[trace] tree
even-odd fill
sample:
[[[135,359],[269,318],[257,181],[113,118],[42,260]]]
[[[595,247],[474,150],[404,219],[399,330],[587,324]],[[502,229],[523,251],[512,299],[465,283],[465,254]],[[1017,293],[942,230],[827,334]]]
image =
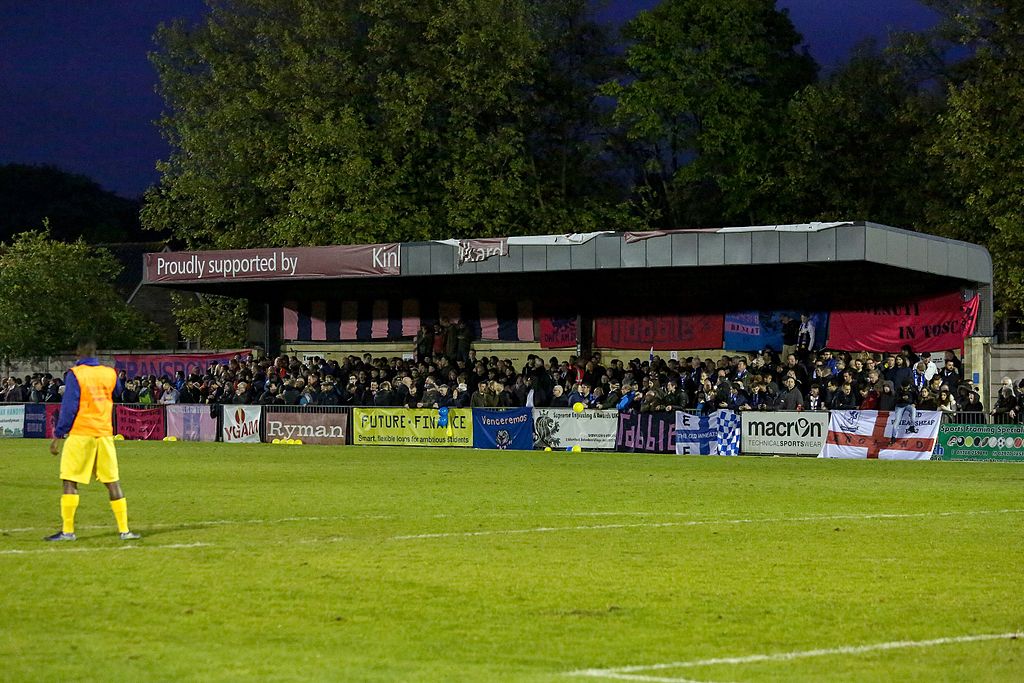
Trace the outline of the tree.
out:
[[[596,30],[584,29],[586,4],[577,0],[434,0],[412,3],[395,0],[213,0],[205,23],[192,28],[177,24],[160,29],[154,61],[168,109],[160,124],[175,151],[161,166],[161,185],[147,194],[143,215],[145,226],[171,230],[191,246],[230,247],[370,242],[573,230],[617,216],[615,196],[600,179],[598,152],[581,143],[586,130],[560,130],[544,114],[577,108],[575,122],[586,123],[595,93],[587,88],[543,88],[583,69],[563,67],[548,51],[568,39],[576,47]],[[562,54],[588,55],[587,51],[565,49]]]
[[[68,352],[74,349],[76,341],[84,336],[92,336],[104,348],[149,348],[159,336],[155,328],[122,300],[111,283],[121,267],[106,251],[94,249],[81,241],[66,243],[51,239],[45,232],[29,231],[20,233],[11,245],[0,244],[0,319],[5,322],[0,328],[0,357],[34,358]]]
[[[173,313],[177,325],[183,337],[198,343],[200,348],[215,349],[237,348],[245,344],[248,319],[248,305],[246,300],[214,295],[191,295],[172,293]]]
[[[791,96],[815,78],[816,66],[807,54],[796,51],[801,39],[786,14],[776,9],[774,0],[666,0],[653,10],[641,13],[623,29],[630,44],[626,54],[627,78],[608,83],[603,92],[617,99],[614,117],[641,150],[639,192],[659,205],[664,228],[742,222],[756,214],[766,178],[772,177],[771,152],[779,137],[782,119]]]

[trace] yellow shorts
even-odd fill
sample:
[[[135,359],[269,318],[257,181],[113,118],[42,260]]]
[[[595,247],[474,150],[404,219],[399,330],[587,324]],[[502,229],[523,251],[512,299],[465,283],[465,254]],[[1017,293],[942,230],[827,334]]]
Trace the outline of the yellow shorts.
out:
[[[92,436],[68,435],[64,441],[61,458],[60,471],[60,479],[89,484],[93,473],[101,483],[111,483],[119,481],[119,472],[113,436],[94,437]]]

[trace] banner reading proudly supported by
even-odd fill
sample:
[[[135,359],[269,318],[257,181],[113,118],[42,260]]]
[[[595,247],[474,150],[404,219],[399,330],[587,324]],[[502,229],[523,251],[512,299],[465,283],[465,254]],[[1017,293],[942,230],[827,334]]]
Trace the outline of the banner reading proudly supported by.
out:
[[[617,448],[616,436],[619,420],[617,411],[586,410],[578,414],[570,408],[533,408],[533,447],[542,449],[548,447],[554,450],[562,450],[578,445],[585,450],[611,450]]]
[[[473,443],[473,422],[471,409],[450,409],[448,413],[448,426],[439,426],[439,410],[429,409],[382,408],[355,408],[353,412],[352,441],[353,445],[389,445],[471,447]]]
[[[210,406],[198,404],[175,404],[165,406],[166,414],[166,430],[168,436],[173,436],[182,441],[205,442],[211,442],[216,441],[217,433],[217,420],[211,413]]]
[[[723,339],[723,315],[709,315],[667,316],[600,318],[595,319],[595,344],[600,347],[615,349],[645,349],[652,347],[656,350],[714,349],[721,348]]]
[[[1024,426],[1011,424],[980,425],[976,424],[947,424],[940,427],[938,441],[935,451],[936,459],[951,461],[961,461],[1024,462]]]
[[[777,352],[781,351],[783,346],[782,317],[788,316],[799,323],[802,311],[751,311],[747,312],[725,314],[724,323],[724,347],[731,350],[744,351],[752,351],[770,348]],[[811,348],[816,349],[823,348],[827,340],[830,314],[821,312],[809,313],[802,313],[807,314],[815,332]]]
[[[260,433],[260,425],[262,414],[262,405],[224,405],[222,417],[222,441],[226,443],[257,443],[261,442]]]
[[[28,404],[24,406],[24,429],[23,436],[26,438],[46,438],[46,405],[42,404]]]
[[[682,455],[738,455],[740,443],[740,418],[733,410],[719,410],[706,415],[698,415],[682,412],[675,412],[675,453]]]
[[[974,331],[980,298],[976,295],[967,299],[958,291],[913,302],[896,302],[886,307],[847,311],[833,311],[830,317],[828,348],[850,351],[898,352],[907,344],[916,352],[931,352],[962,348],[966,337]]]
[[[20,438],[24,436],[25,418],[25,405],[0,405],[0,438]]]
[[[237,355],[243,360],[248,360],[251,356],[251,350],[241,350],[232,352],[200,354],[117,354],[113,356],[116,370],[125,372],[129,378],[140,376],[152,375],[158,378],[163,376],[174,377],[176,371],[183,371],[186,376],[195,370],[201,374],[213,363],[225,365]]]
[[[908,411],[898,425],[894,424],[894,412],[871,410],[835,410],[830,413],[829,430],[819,458],[905,460],[927,460],[931,458],[938,435],[941,413],[937,411],[919,411],[913,424],[917,432],[908,431],[911,425]]]
[[[618,413],[618,430],[616,442],[616,450],[622,452],[667,453],[675,453],[676,423],[675,413],[669,412],[639,413],[624,413]]]
[[[473,424],[473,447],[480,449],[517,450],[531,450],[533,446],[533,420],[530,408],[515,408],[506,410],[475,408],[472,410]]]
[[[829,414],[823,411],[809,412],[775,412],[743,411],[742,416],[742,451],[744,455],[794,455],[817,456],[821,451],[828,430]]]
[[[266,411],[265,426],[265,440],[271,442],[275,439],[300,439],[304,444],[327,445],[344,445],[346,441],[349,410],[326,413],[300,412],[280,412],[273,407],[268,407]]]
[[[126,440],[161,440],[167,435],[166,430],[165,414],[163,408],[133,408],[117,405],[115,409],[115,425],[116,433],[123,435]]]

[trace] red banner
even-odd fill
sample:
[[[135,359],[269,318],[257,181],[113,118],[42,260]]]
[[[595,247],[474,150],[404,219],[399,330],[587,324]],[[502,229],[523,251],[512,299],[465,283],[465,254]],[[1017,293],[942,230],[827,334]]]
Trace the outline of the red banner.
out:
[[[974,331],[980,297],[976,295],[966,300],[959,291],[913,302],[895,303],[891,306],[849,311],[833,311],[830,318],[828,348],[847,351],[898,352],[907,344],[916,352],[931,352],[962,348],[966,337]]]
[[[55,428],[59,419],[60,404],[54,403],[49,403],[45,405],[45,436],[50,439],[54,438]]]
[[[124,436],[125,440],[162,440],[166,435],[165,411],[161,408],[148,408],[138,409],[117,405],[115,409],[116,432]]]
[[[652,345],[655,350],[722,349],[724,322],[724,316],[720,314],[706,315],[632,317],[628,318],[596,318],[595,323],[595,340],[598,347],[616,349],[649,349]]]
[[[542,348],[571,348],[577,345],[577,317],[566,318],[544,317],[540,319],[540,344]]]
[[[193,371],[203,374],[212,363],[226,364],[237,355],[243,360],[247,360],[251,355],[251,350],[233,352],[200,354],[114,354],[115,368],[118,372],[124,370],[129,378],[152,375],[158,377],[167,376],[172,378],[177,370],[181,370],[187,375]]]

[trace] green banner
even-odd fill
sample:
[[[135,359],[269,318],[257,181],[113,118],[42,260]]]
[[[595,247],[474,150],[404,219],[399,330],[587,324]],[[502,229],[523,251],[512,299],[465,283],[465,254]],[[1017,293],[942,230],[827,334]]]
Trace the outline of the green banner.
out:
[[[1004,424],[983,425],[973,424],[947,424],[940,427],[934,458],[947,461],[977,461],[1024,462],[1024,425]]]
[[[447,426],[439,426],[440,419],[439,410],[433,409],[378,408],[355,408],[353,412],[352,443],[356,445],[387,445],[473,447],[473,422],[471,409],[449,409]]]

